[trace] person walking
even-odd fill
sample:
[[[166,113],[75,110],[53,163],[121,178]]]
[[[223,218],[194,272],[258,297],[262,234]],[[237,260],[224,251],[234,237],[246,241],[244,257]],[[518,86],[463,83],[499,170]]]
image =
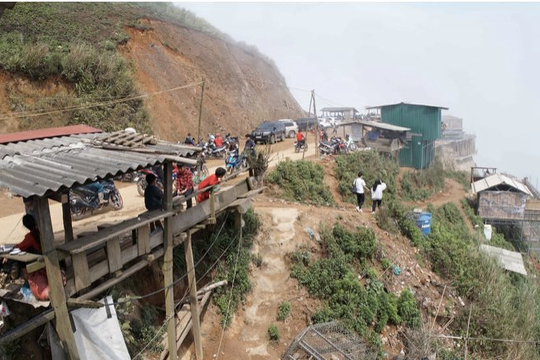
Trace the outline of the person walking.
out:
[[[380,180],[376,180],[372,188],[371,187],[372,208],[372,213],[375,213],[376,208],[379,207],[380,210],[380,208],[382,200],[383,192],[387,187],[385,183]]]
[[[364,189],[369,190],[363,178],[363,172],[359,171],[356,178],[353,183],[353,191],[356,195],[357,199],[357,204],[356,211],[360,212],[364,212],[362,210],[362,206],[365,200],[365,194]]]

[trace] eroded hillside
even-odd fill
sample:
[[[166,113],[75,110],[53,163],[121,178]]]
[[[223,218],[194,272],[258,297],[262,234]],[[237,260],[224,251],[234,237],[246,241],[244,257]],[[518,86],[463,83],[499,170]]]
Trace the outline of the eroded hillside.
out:
[[[284,79],[272,65],[237,46],[200,32],[155,20],[145,20],[151,30],[127,29],[131,39],[121,50],[125,57],[133,62],[136,71],[137,81],[143,92],[149,93],[200,81],[205,78],[205,89],[203,105],[203,132],[227,130],[236,133],[248,131],[258,124],[262,119],[273,119],[300,116],[302,110],[286,88]],[[147,103],[151,118],[152,127],[157,134],[170,140],[197,128],[201,87],[197,86],[152,97]]]
[[[4,14],[0,23],[0,133],[82,123],[102,128],[109,131],[131,126],[146,132],[152,131],[163,139],[176,140],[183,138],[188,131],[196,133],[201,95],[201,79],[205,79],[202,125],[202,132],[228,131],[240,135],[264,119],[301,116],[302,110],[286,87],[285,80],[273,62],[254,47],[239,43],[192,14],[168,4],[52,3],[26,4],[20,3]],[[186,88],[168,91],[189,84]],[[157,93],[147,97],[143,95]]]

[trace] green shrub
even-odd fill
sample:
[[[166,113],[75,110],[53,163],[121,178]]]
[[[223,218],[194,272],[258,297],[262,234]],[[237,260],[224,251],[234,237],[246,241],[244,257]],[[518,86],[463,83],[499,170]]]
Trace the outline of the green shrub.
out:
[[[381,260],[381,266],[384,271],[388,269],[392,264],[391,261],[385,258]]]
[[[274,324],[273,324],[269,326],[268,331],[269,336],[271,341],[278,341],[280,338],[279,328]]]
[[[420,313],[418,309],[416,300],[413,293],[408,289],[402,291],[397,303],[399,316],[405,324],[409,327],[414,329],[419,327],[421,322]]]
[[[301,160],[297,161],[281,161],[267,176],[267,181],[274,184],[278,185],[283,192],[284,198],[296,201],[309,201],[321,205],[333,205],[335,202],[328,187],[324,183],[324,170],[322,166],[308,161]]]
[[[368,187],[372,186],[376,179],[381,179],[387,184],[388,188],[385,192],[391,196],[395,191],[395,178],[399,172],[399,168],[397,163],[394,158],[385,156],[384,154],[376,151],[368,151],[364,152],[355,152],[342,156],[336,157],[336,167],[335,172],[336,176],[339,181],[339,192],[342,196],[343,201],[351,203],[356,203],[356,197],[351,191],[351,187],[360,170],[364,173],[364,179]]]
[[[289,315],[291,310],[291,306],[289,302],[287,301],[280,303],[278,310],[277,317],[278,322],[279,321],[284,321]]]
[[[408,171],[404,173],[401,183],[401,197],[408,200],[422,200],[428,198],[433,194],[440,191],[444,188],[445,180],[445,174],[441,161],[435,161],[427,168],[422,170]]]

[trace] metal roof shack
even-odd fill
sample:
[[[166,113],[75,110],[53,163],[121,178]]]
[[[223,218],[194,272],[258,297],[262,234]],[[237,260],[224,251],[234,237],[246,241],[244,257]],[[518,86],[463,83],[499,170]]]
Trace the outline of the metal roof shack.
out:
[[[340,120],[349,119],[354,119],[359,112],[358,110],[353,107],[326,107],[319,110],[321,111],[323,115],[322,117],[336,117],[340,119]]]
[[[430,165],[435,158],[434,141],[441,137],[441,110],[448,110],[448,108],[441,106],[401,102],[399,103],[366,107],[367,110],[376,109],[380,109],[381,121],[395,125],[407,127],[415,134],[407,148],[401,150],[399,154],[399,161],[401,166],[412,166],[418,169],[422,169]]]
[[[488,190],[503,191],[518,191],[530,196],[532,196],[532,194],[528,188],[522,183],[503,174],[495,173],[471,184],[471,188],[474,195],[475,194]]]
[[[134,134],[122,131],[115,133],[87,133],[16,142],[5,145],[0,145],[0,189],[4,188],[17,195],[25,197],[35,196],[48,197],[56,193],[65,193],[72,187],[111,177],[150,166],[164,163],[167,160],[193,164],[197,162],[189,158],[201,151],[199,147],[180,145],[156,140],[153,136],[141,134]]]

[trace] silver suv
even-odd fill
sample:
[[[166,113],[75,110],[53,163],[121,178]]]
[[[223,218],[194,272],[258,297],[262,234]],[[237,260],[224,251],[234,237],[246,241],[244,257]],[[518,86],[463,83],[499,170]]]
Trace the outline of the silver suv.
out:
[[[292,138],[294,138],[296,134],[298,131],[298,127],[296,123],[291,119],[280,119],[279,121],[284,123],[286,129],[286,133],[287,137]]]

